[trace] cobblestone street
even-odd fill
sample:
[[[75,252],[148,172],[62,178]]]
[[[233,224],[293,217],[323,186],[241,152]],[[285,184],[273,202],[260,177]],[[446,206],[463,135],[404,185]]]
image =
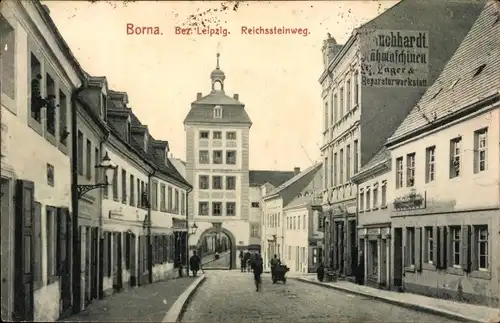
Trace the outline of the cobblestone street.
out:
[[[253,275],[249,273],[242,273],[238,271],[211,271],[206,274],[207,278],[205,282],[195,294],[182,318],[182,322],[237,322],[276,321],[326,322],[435,322],[450,323],[455,321],[376,301],[369,298],[349,294],[315,286],[289,279],[286,285],[281,283],[275,284],[271,283],[270,275],[263,274],[263,285],[262,292],[256,292],[253,282]]]

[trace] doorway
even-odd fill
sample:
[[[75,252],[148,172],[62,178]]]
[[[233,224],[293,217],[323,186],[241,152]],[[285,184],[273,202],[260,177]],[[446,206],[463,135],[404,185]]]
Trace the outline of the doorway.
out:
[[[67,317],[71,311],[71,271],[69,258],[71,258],[72,248],[67,247],[71,245],[71,234],[72,230],[71,223],[71,219],[68,208],[57,208],[58,215],[57,218],[57,251],[58,274],[60,277],[60,317]]]
[[[115,264],[114,268],[113,287],[115,291],[121,291],[122,287],[122,251],[122,233],[120,232],[115,232],[114,235],[114,253],[113,251],[114,257],[114,264]]]
[[[355,272],[356,274],[357,268],[357,263],[358,257],[356,241],[356,221],[354,220],[350,220],[349,223],[349,241],[350,251],[349,249],[350,257],[350,271],[347,275],[354,275]]]
[[[396,289],[401,290],[402,286],[403,274],[403,233],[402,228],[394,228],[394,279],[394,285]]]
[[[91,265],[91,299],[98,299],[98,284],[99,286],[98,277],[98,269],[99,261],[98,252],[99,230],[96,226],[91,229],[91,260],[92,258]]]
[[[12,240],[14,237],[12,234],[12,204],[13,200],[12,195],[11,180],[7,178],[1,178],[1,189],[0,193],[1,203],[1,226],[0,224],[1,232],[1,261],[1,315],[2,321],[12,321],[13,303],[14,290],[13,287],[13,255]]]
[[[34,321],[34,295],[33,254],[33,234],[32,219],[34,208],[34,183],[29,181],[18,180],[16,185],[15,214],[16,213],[14,234],[15,238],[14,245],[14,291],[15,289],[13,321]]]

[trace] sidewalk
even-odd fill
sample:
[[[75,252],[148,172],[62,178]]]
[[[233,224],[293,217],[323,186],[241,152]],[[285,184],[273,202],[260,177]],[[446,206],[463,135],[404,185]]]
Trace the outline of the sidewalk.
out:
[[[401,293],[373,288],[363,285],[359,285],[345,281],[329,282],[319,282],[315,276],[299,277],[293,278],[299,281],[326,287],[349,293],[375,298],[381,301],[404,307],[409,308],[442,316],[454,319],[458,321],[485,323],[490,319],[497,316],[500,310],[489,307],[438,299],[410,293]]]
[[[59,322],[120,322],[124,321],[129,322],[161,322],[167,313],[182,293],[188,289],[195,280],[193,277],[183,277],[141,286],[119,293],[110,296],[102,300],[94,301],[88,308],[81,312],[68,318],[60,320]]]

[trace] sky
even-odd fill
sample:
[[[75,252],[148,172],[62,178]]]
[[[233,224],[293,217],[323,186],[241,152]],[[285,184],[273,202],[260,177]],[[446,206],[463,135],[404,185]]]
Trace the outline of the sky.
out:
[[[173,156],[185,160],[185,132],[183,122],[198,91],[206,95],[211,91],[210,74],[216,65],[216,53],[220,52],[220,67],[226,73],[225,92],[230,96],[237,93],[253,123],[250,132],[250,169],[283,170],[291,171],[295,167],[307,168],[320,158],[322,104],[321,87],[318,80],[323,70],[321,47],[328,32],[340,43],[345,43],[355,28],[379,15],[398,1],[271,1],[239,2],[235,9],[236,2],[200,1],[137,1],[133,2],[111,1],[41,1],[49,7],[51,16],[76,57],[87,72],[95,76],[106,76],[110,89],[128,93],[130,107],[155,139],[168,140]],[[242,35],[242,27],[284,28],[307,28],[309,35]],[[127,25],[157,27],[160,34],[127,34]],[[203,24],[213,29],[220,28],[230,31],[228,35],[197,35],[195,28]],[[176,34],[176,27],[194,30],[191,34]]]

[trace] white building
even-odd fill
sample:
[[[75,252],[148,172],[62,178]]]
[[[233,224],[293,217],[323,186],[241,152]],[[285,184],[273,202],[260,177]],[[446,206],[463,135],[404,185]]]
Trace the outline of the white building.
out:
[[[56,320],[60,314],[60,301],[70,287],[70,281],[59,276],[70,272],[68,257],[71,253],[70,241],[64,236],[56,236],[57,229],[65,230],[71,207],[70,159],[72,146],[67,134],[72,132],[70,121],[72,110],[70,102],[74,90],[80,86],[83,75],[78,69],[75,58],[66,50],[67,46],[55,28],[46,11],[38,1],[22,2],[2,2],[0,19],[2,48],[1,97],[2,148],[1,167],[1,230],[2,256],[1,309],[2,320],[8,321],[41,320]],[[54,103],[42,108],[40,103],[42,98],[48,98],[49,93],[55,95]],[[41,79],[33,82],[39,73]]]
[[[408,116],[388,140],[387,145],[391,152],[393,175],[390,195],[394,198],[391,209],[393,254],[391,259],[394,282],[403,290],[442,298],[451,298],[471,303],[477,303],[499,308],[500,256],[500,156],[499,144],[500,132],[500,37],[500,25],[498,21],[499,3],[491,0],[484,8],[470,31],[433,85],[428,89]]]
[[[264,263],[264,270],[269,270],[269,264],[274,255],[279,256],[284,264],[286,264],[290,267],[290,262],[292,258],[291,247],[308,247],[307,239],[305,241],[297,241],[285,240],[285,232],[289,232],[285,226],[284,209],[299,193],[303,194],[305,191],[318,190],[321,184],[321,162],[319,162],[296,175],[276,188],[269,191],[262,199],[263,225],[262,229],[261,244]],[[266,189],[265,184],[262,190]]]
[[[249,242],[249,132],[252,123],[244,108],[244,104],[240,102],[237,94],[230,98],[224,91],[224,85],[225,75],[219,67],[219,54],[217,54],[217,67],[211,74],[211,92],[204,97],[199,92],[184,121],[186,133],[186,169],[187,179],[194,186],[193,193],[189,196],[188,211],[190,221],[195,221],[199,228],[196,234],[190,237],[190,245],[197,249],[205,237],[215,232],[226,235],[230,242],[231,256],[231,267],[236,268],[236,250],[246,249]]]

